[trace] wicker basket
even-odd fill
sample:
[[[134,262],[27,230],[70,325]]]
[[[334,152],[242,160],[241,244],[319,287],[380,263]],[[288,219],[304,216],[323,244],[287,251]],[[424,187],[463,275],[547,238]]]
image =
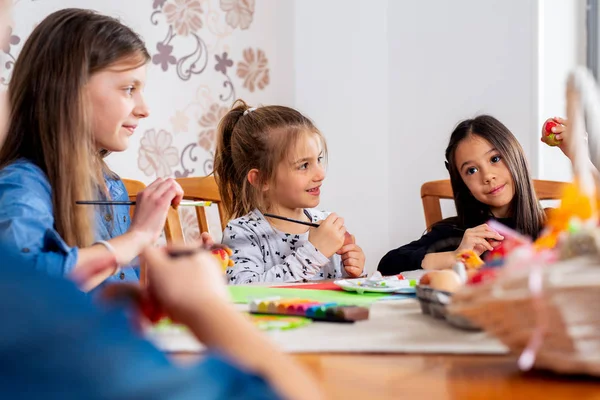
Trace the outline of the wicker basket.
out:
[[[449,313],[466,318],[495,336],[505,344],[512,352],[524,355],[528,346],[534,355],[531,360],[537,368],[549,369],[562,373],[583,373],[600,376],[600,259],[596,256],[588,256],[558,262],[550,265],[503,271],[495,281],[477,286],[468,286],[455,293],[448,308]],[[542,289],[536,294],[531,289],[532,279],[540,279]],[[531,365],[525,359],[521,368],[528,369]],[[538,278],[531,278],[536,275],[539,271]]]
[[[482,329],[474,325],[473,325],[471,321],[459,315],[448,313],[447,308],[451,301],[452,293],[434,289],[427,285],[418,285],[416,288],[416,295],[419,302],[422,313],[436,318],[445,320],[451,325],[461,329],[477,331]]]

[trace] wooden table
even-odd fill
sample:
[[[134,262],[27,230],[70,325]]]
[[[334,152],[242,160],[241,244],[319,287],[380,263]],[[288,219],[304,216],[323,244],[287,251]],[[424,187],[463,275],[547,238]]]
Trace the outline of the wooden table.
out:
[[[507,356],[478,356],[379,354],[301,354],[293,357],[308,368],[321,383],[330,399],[453,399],[467,400],[472,399],[531,400],[538,399],[551,400],[555,399],[600,400],[600,380],[587,377],[565,377],[546,372],[535,372],[521,373],[516,366],[516,360]],[[177,361],[186,363],[199,360],[200,354],[177,354],[172,356]]]

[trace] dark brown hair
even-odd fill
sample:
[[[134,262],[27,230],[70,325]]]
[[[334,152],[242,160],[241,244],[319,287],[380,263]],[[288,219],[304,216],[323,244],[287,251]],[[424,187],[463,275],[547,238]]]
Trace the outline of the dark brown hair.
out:
[[[22,158],[29,160],[44,171],[52,188],[52,199],[56,229],[69,246],[89,246],[93,241],[93,219],[88,208],[74,205],[76,200],[91,199],[104,185],[102,173],[105,167],[102,157],[105,153],[96,150],[91,125],[91,111],[84,88],[92,74],[118,63],[127,61],[141,66],[149,60],[149,55],[141,38],[129,28],[113,18],[82,9],[63,9],[48,16],[34,29],[24,45],[14,67],[14,71],[9,86],[9,100],[11,114],[6,141],[0,151],[0,169]]]
[[[477,200],[471,193],[464,182],[456,165],[455,154],[458,145],[470,135],[475,135],[484,139],[497,149],[511,174],[515,189],[514,196],[510,208],[510,215],[515,220],[515,230],[536,238],[542,228],[544,221],[544,214],[533,188],[528,165],[523,149],[518,141],[508,128],[495,118],[488,115],[482,115],[475,118],[462,121],[456,127],[452,133],[449,144],[446,150],[446,163],[450,176],[457,213],[458,224],[463,228],[471,228],[486,222],[492,216],[489,206]]]
[[[324,158],[327,153],[325,140],[311,120],[292,108],[281,106],[266,106],[251,108],[242,100],[237,100],[219,123],[217,145],[214,166],[215,177],[229,218],[237,218],[246,214],[256,208],[263,210],[269,206],[260,189],[265,184],[274,181],[278,164],[285,159],[303,134],[311,133],[317,135],[321,142]],[[248,180],[247,175],[253,168],[259,171],[258,181],[253,187]]]

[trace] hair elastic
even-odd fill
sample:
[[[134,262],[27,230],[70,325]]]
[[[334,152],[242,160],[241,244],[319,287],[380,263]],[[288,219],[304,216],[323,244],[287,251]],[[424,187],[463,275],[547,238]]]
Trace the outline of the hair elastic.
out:
[[[256,107],[253,107],[246,109],[243,114],[243,116],[246,116],[247,114],[256,110]]]

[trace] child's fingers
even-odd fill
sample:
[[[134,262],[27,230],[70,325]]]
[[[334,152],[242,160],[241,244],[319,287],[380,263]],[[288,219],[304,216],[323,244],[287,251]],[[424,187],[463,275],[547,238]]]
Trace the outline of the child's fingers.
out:
[[[486,236],[484,237],[487,239],[493,239],[501,241],[505,238],[497,232],[495,231],[491,231],[491,230],[485,232]]]
[[[111,253],[107,253],[107,254],[81,265],[70,273],[69,278],[79,286],[83,286],[90,279],[94,276],[102,272],[110,270],[113,271],[117,266],[116,256]]]
[[[497,232],[490,229],[485,229],[487,230],[481,230],[470,233],[470,236],[477,237],[475,238],[489,239],[493,239],[501,241],[505,238]]]
[[[356,244],[352,243],[350,244],[348,244],[340,248],[336,253],[340,255],[342,255],[351,251],[353,251],[358,247]]]
[[[501,244],[503,242],[494,240],[489,240],[489,243],[493,246],[491,247],[495,248]]]
[[[466,243],[470,243],[469,247],[474,248],[477,246],[481,246],[483,248],[491,251],[493,248],[489,242],[484,238],[478,237],[472,237],[470,241]]]
[[[487,238],[491,238],[499,240],[503,240],[504,238],[503,236],[499,234],[499,233],[488,226],[487,225],[483,225],[481,226],[476,228],[470,233],[472,234],[479,237]]]
[[[349,267],[345,267],[345,270],[350,276],[355,278],[360,276],[362,273],[362,268],[358,267],[351,266]]]
[[[203,232],[201,235],[200,240],[201,238],[201,244],[203,244],[206,246],[210,246],[214,245],[214,241],[211,235],[207,232]]]
[[[339,230],[341,230],[343,227],[344,229],[344,219],[340,217],[339,217],[333,222],[333,226]]]
[[[569,122],[565,119],[560,117],[553,117],[552,120],[562,125],[565,125]]]
[[[347,259],[349,260],[344,261],[344,267],[352,267],[361,268],[361,267],[364,263],[361,262],[361,261],[354,258]]]
[[[555,140],[559,141],[563,139],[562,135],[560,134],[555,134]]]
[[[361,254],[359,251],[351,251],[342,255],[342,257],[341,257],[343,261],[351,258],[358,259],[360,258]]]
[[[476,238],[478,239],[477,244],[481,245],[481,246],[490,251],[494,250],[493,249],[492,245],[486,240],[481,238]]]
[[[183,199],[184,193],[183,189],[182,188],[178,182],[175,182],[175,196],[172,200],[171,204],[176,207],[180,204]]]
[[[336,220],[340,218],[339,217],[336,213],[331,213],[322,221],[318,221],[319,225],[327,225],[335,223]]]

